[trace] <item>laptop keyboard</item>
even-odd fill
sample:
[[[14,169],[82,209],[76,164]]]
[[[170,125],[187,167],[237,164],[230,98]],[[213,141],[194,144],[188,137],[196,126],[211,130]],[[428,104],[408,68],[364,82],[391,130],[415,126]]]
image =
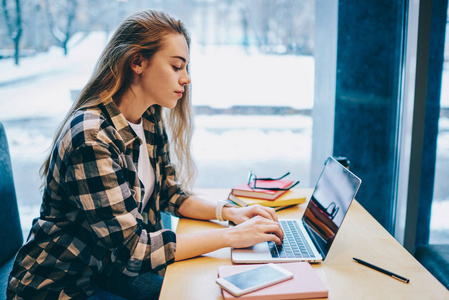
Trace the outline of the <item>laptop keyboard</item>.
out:
[[[305,239],[296,222],[292,220],[280,220],[280,224],[284,231],[284,237],[282,245],[278,246],[273,242],[269,241],[268,243],[269,247],[272,257],[287,258],[294,258],[313,257],[313,253],[308,244],[304,242]]]

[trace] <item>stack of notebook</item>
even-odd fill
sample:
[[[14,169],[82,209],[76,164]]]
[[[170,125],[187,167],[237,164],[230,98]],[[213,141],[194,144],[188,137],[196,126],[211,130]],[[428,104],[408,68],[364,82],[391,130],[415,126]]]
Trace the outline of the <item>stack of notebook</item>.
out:
[[[240,184],[232,189],[232,194],[235,196],[249,197],[254,198],[258,198],[268,200],[274,200],[286,192],[294,183],[294,181],[286,179],[278,179],[274,180],[257,180],[257,187],[251,186],[247,183]]]
[[[243,207],[251,205],[258,204],[269,207],[272,207],[277,210],[287,207],[300,204],[306,202],[306,196],[302,192],[295,190],[289,190],[284,192],[279,196],[273,200],[268,200],[259,198],[251,197],[236,196],[233,192],[229,195],[228,200],[238,205]]]

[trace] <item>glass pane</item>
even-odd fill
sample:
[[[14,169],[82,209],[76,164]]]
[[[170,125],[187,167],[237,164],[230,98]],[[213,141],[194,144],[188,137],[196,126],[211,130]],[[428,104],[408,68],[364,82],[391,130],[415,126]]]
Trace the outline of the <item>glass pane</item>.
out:
[[[313,37],[314,17],[314,0],[304,1],[221,1],[219,6],[203,4],[202,10],[207,10],[207,15],[200,14],[192,25],[192,39],[195,43],[191,51],[191,61],[193,96],[193,103],[196,108],[196,127],[193,143],[193,148],[198,170],[197,187],[219,187],[230,188],[245,181],[250,170],[262,177],[279,176],[289,171],[292,179],[301,180],[301,186],[308,186],[311,150],[311,132],[312,120],[310,114],[313,103],[314,81]],[[232,2],[239,5],[229,7]]]
[[[193,139],[193,150],[199,170],[196,187],[220,187],[229,188],[245,180],[250,169],[259,176],[279,176],[290,170],[292,179],[301,180],[300,186],[309,188],[313,97],[314,89],[314,34],[315,0],[284,0],[280,1],[230,0],[180,0],[164,1],[149,1],[87,1],[79,3],[67,48],[67,56],[50,31],[45,7],[24,4],[22,17],[24,28],[21,44],[23,49],[18,66],[13,63],[14,46],[4,29],[0,29],[0,49],[2,57],[12,57],[0,60],[0,121],[4,123],[10,143],[18,202],[25,237],[28,233],[32,219],[38,216],[41,198],[39,170],[57,127],[72,103],[73,98],[86,82],[109,36],[120,21],[133,12],[147,7],[164,11],[184,22],[191,33],[191,71],[196,129]],[[68,16],[66,8],[68,2],[50,0],[49,9],[62,35]],[[0,22],[4,25],[3,14],[0,14]],[[14,8],[10,7],[11,14],[14,18]]]
[[[432,206],[429,243],[432,244],[449,244],[449,220],[447,216],[449,209],[449,187],[447,183],[449,166],[449,10],[448,12],[448,21],[446,25],[446,30],[445,47],[443,68],[441,94],[441,108],[439,122],[439,131],[437,139],[437,152],[434,190]]]

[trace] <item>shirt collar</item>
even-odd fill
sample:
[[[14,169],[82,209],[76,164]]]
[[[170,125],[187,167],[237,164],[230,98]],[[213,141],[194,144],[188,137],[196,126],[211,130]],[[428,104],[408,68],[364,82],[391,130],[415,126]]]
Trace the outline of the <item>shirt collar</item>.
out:
[[[134,132],[124,116],[121,112],[118,107],[112,99],[113,98],[109,98],[102,102],[114,126],[121,136],[126,146],[133,142],[138,137]],[[160,107],[155,105],[149,107],[143,116],[144,127],[145,129],[145,119],[152,122],[156,125],[159,121],[160,117],[158,117],[159,113]]]

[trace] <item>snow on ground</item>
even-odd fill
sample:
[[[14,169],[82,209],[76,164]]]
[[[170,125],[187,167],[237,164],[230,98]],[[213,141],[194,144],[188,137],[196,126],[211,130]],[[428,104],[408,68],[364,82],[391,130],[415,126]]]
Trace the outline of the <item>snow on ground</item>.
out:
[[[93,33],[85,38],[81,43],[81,35],[75,36],[73,43],[80,42],[71,50],[69,55],[65,57],[61,48],[53,47],[46,53],[39,54],[33,57],[22,58],[19,67],[15,66],[12,60],[0,60],[0,83],[2,108],[0,112],[0,120],[33,117],[39,116],[43,117],[64,116],[71,104],[70,90],[79,90],[87,81],[105,42],[105,35],[101,33]],[[19,100],[22,105],[16,105]]]
[[[239,163],[251,161],[255,163],[262,163],[267,160],[267,157],[272,160],[282,160],[286,159],[306,161],[311,159],[311,138],[312,118],[300,115],[284,116],[239,116],[220,115],[216,116],[197,116],[195,119],[196,128],[192,143],[194,152],[196,157],[201,158],[202,162],[213,163],[217,160],[217,154],[222,162],[231,163]],[[286,147],[279,147],[279,143],[289,145]],[[227,155],[219,155],[223,153]]]
[[[193,92],[193,104],[198,105],[209,105],[215,107],[229,107],[233,105],[285,106],[290,106],[296,108],[312,108],[313,104],[314,84],[314,59],[310,56],[266,55],[256,54],[248,56],[238,47],[209,47],[203,52],[200,48],[192,47],[191,60],[191,68]]]
[[[250,105],[291,106],[295,108],[311,108],[313,104],[313,92],[314,62],[313,57],[256,55],[247,56],[244,51],[234,47],[202,50],[202,48],[193,45],[191,52],[191,71],[194,105],[208,105],[214,107],[230,107],[234,105]],[[33,116],[45,116],[64,115],[71,104],[70,91],[76,91],[82,88],[87,81],[106,42],[106,36],[100,32],[95,32],[84,37],[81,33],[75,36],[68,57],[63,56],[62,49],[53,47],[46,53],[31,57],[22,58],[19,67],[15,66],[12,60],[0,60],[0,82],[2,106],[9,108],[0,110],[0,120]],[[18,100],[24,105],[15,105]]]

